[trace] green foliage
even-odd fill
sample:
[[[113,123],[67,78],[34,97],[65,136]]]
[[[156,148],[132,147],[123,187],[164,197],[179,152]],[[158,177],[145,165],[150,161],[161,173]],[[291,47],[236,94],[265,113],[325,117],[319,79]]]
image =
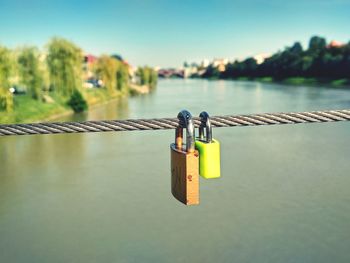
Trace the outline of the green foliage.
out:
[[[56,100],[52,103],[45,103],[45,102],[32,99],[30,96],[14,96],[14,110],[10,113],[3,114],[2,115],[0,111],[0,123],[18,123],[39,121],[47,119],[57,114],[58,115],[67,112],[69,107],[65,105],[64,106],[65,102],[54,99]]]
[[[340,46],[327,46],[326,39],[315,36],[310,39],[308,50],[304,50],[299,42],[294,43],[291,47],[288,47],[281,51],[274,54],[262,63],[258,65],[254,58],[249,58],[241,62],[236,61],[227,65],[224,72],[219,73],[217,69],[212,66],[208,67],[204,75],[207,78],[217,77],[226,78],[238,78],[242,77],[253,78],[260,78],[269,77],[275,80],[283,80],[288,79],[292,83],[310,83],[317,79],[326,79],[330,80],[335,79],[350,79],[350,43]]]
[[[295,77],[290,77],[283,80],[283,83],[288,84],[296,85],[300,85],[304,84],[313,85],[317,84],[317,79],[313,78]]]
[[[236,61],[227,65],[226,69],[222,74],[221,72],[221,76],[225,78],[234,77],[238,78],[239,77],[251,77],[258,66],[256,60],[253,58],[247,58],[247,59],[241,62]],[[220,72],[219,72],[217,68],[215,68],[211,70],[215,70],[217,73],[213,76],[218,76]],[[208,73],[208,69],[206,73],[207,75]]]
[[[47,53],[40,54],[36,48],[30,47],[19,49],[13,52],[4,47],[0,46],[0,122],[12,123],[16,122],[44,120],[52,115],[65,113],[70,107],[76,112],[80,112],[86,110],[88,105],[98,104],[119,96],[128,94],[129,86],[129,65],[124,61],[120,55],[106,56],[102,56],[93,66],[97,75],[83,74],[83,57],[82,50],[72,43],[64,39],[58,38],[54,38],[47,44]],[[86,76],[101,79],[104,83],[106,88],[82,90],[82,78]],[[12,85],[17,85],[26,89],[29,96],[17,95],[13,96],[10,90]],[[153,71],[151,71],[148,82],[153,83],[157,80]],[[39,58],[47,54],[44,62]],[[15,111],[11,111],[14,106]]]
[[[51,88],[58,93],[65,97],[70,97],[74,91],[82,86],[81,75],[82,77],[82,65],[83,59],[82,50],[74,44],[65,39],[57,38],[53,38],[48,45],[48,50],[47,63],[49,71]]]
[[[111,95],[112,95],[119,91],[123,93],[127,93],[128,89],[129,77],[129,72],[128,65],[123,62],[121,57],[117,55],[110,56],[104,55],[98,59],[95,67],[95,71],[97,75],[97,77],[103,81],[105,87]]]
[[[40,100],[42,97],[42,92],[43,84],[42,73],[39,69],[39,64],[38,53],[35,48],[23,48],[18,58],[18,65],[21,84],[25,86],[29,94],[33,99]]]
[[[337,79],[339,80],[335,80],[330,83],[334,86],[343,86],[348,85],[350,84],[350,80],[348,79]]]
[[[0,91],[0,111],[2,111],[4,110],[8,112],[12,110],[13,108],[13,98],[12,94],[8,91]]]
[[[158,82],[158,74],[156,70],[152,69],[151,70],[149,84],[151,88],[155,88]]]
[[[11,56],[10,52],[7,48],[0,46],[0,111],[4,111],[4,110],[8,112],[12,110],[13,106],[13,97],[9,90],[11,86],[9,79],[10,79],[13,66],[13,61],[11,60]]]
[[[271,77],[263,77],[255,79],[259,81],[262,82],[273,82],[273,78]]]
[[[152,89],[156,87],[158,79],[158,75],[156,71],[152,68],[147,66],[143,67],[139,67],[136,74],[139,78],[139,84],[142,85],[147,85]]]
[[[320,37],[316,36],[314,36],[310,39],[309,44],[309,52],[317,52],[321,51],[326,48],[326,42],[325,38]]]
[[[76,89],[77,90],[74,90],[68,102],[67,103],[76,113],[81,112],[87,110],[88,106],[86,101],[83,97],[80,91]]]
[[[116,74],[117,84],[117,90],[122,91],[120,92],[124,93],[128,91],[129,75],[128,66],[123,64],[119,62],[119,66]]]
[[[220,77],[221,75],[220,70],[219,72],[218,68],[214,67],[213,65],[209,65],[204,74],[203,77],[206,77],[210,79],[216,79]]]
[[[149,72],[147,67],[139,67],[137,71],[137,74],[139,78],[139,84],[142,85],[146,85],[149,81]]]

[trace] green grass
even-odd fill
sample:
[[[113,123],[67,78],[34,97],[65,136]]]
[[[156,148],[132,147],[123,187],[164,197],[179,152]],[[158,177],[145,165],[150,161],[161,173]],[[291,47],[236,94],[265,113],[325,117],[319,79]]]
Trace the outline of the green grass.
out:
[[[350,80],[348,79],[340,79],[336,80],[331,81],[330,85],[331,84],[333,86],[338,86],[336,87],[350,85]]]
[[[329,85],[337,87],[345,86],[350,85],[350,80],[348,79],[340,79],[334,80],[326,79],[308,78],[298,77],[294,77],[292,78],[288,78],[282,81],[282,82],[286,84],[299,85],[316,85],[320,84],[325,85]]]
[[[308,78],[300,77],[292,77],[280,80],[275,80],[274,78],[270,77],[251,78],[245,77],[239,77],[235,79],[241,81],[250,81],[250,80],[267,83],[278,82],[289,85],[308,85],[313,86],[321,84],[324,85],[328,85],[338,87],[350,86],[350,79],[340,79],[336,80],[326,79]]]
[[[274,81],[275,80],[271,77],[260,77],[262,78],[257,78],[254,80],[261,82],[268,82],[269,83]]]
[[[60,96],[54,93],[50,93],[49,96],[55,101],[51,103],[46,103],[42,101],[38,101],[33,99],[27,95],[18,95],[14,96],[14,107],[12,111],[8,112],[0,111],[0,123],[25,123],[43,121],[50,119],[56,116],[67,114],[72,114],[73,112],[71,108],[67,104],[68,99]],[[89,106],[100,104],[120,97],[124,95],[120,92],[116,92],[114,95],[109,95],[105,89],[89,89],[83,91],[83,95]]]
[[[62,104],[62,100],[58,99],[51,103],[45,103],[41,101],[34,100],[30,97],[26,95],[18,95],[14,97],[14,109],[10,112],[0,112],[0,123],[18,123],[31,122],[43,120],[47,119],[53,115],[62,114],[70,111],[70,108],[63,103]]]
[[[246,77],[239,77],[235,80],[241,81],[245,81],[252,80],[250,78]]]
[[[310,85],[314,85],[319,83],[319,81],[317,79],[313,78],[295,77],[291,77],[283,80],[282,82],[286,84],[297,85],[304,85],[302,84]]]

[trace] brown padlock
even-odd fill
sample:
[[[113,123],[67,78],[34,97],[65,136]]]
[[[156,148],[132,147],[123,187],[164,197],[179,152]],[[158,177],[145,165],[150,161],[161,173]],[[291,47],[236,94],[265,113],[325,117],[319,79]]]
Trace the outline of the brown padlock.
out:
[[[195,205],[199,204],[199,154],[197,150],[195,150],[195,132],[194,125],[191,114],[186,109],[178,113],[179,125],[176,129],[176,136],[175,143],[170,144],[171,152],[171,187],[173,196],[181,202],[187,205]],[[183,129],[186,128],[186,145],[183,145]]]

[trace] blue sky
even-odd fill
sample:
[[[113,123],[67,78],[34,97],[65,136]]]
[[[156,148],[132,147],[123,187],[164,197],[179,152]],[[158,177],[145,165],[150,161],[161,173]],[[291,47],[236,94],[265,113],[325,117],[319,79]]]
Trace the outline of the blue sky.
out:
[[[36,45],[42,48],[52,36],[60,36],[73,41],[87,52],[98,55],[116,53],[120,54],[134,65],[171,66],[180,66],[185,61],[199,61],[205,58],[211,59],[225,57],[231,60],[261,53],[272,53],[299,39],[305,47],[311,35],[319,35],[347,43],[350,39],[350,0],[296,0],[292,1],[276,0],[219,0],[215,1],[179,0],[123,0],[100,0],[96,1],[66,0],[55,1],[47,0],[0,0],[0,44],[13,48],[22,45]]]

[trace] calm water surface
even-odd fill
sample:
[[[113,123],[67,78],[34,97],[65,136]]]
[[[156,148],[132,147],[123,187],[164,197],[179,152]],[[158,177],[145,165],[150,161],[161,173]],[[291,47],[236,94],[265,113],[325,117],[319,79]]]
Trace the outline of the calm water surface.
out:
[[[193,207],[187,207],[177,202],[170,193],[169,146],[174,137],[174,131],[28,136],[0,138],[0,262],[234,262],[350,262],[350,123],[284,125],[282,126],[227,128],[214,129],[214,137],[222,142],[222,178],[218,180],[201,180],[201,205]],[[205,108],[211,115],[350,108],[350,90],[326,88],[286,86],[248,82],[186,80],[162,80],[154,93],[104,105],[84,114],[60,120],[173,117],[184,107],[195,115]]]

